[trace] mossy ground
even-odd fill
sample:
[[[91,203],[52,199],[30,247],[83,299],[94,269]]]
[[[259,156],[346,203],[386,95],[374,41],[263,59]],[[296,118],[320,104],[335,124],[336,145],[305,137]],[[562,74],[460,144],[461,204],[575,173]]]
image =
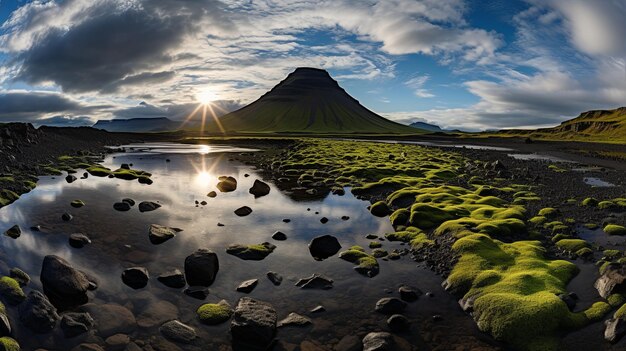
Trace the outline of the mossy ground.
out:
[[[199,307],[196,312],[198,317],[202,323],[210,325],[220,324],[228,320],[231,316],[233,312],[230,306],[223,301],[219,303],[210,303],[204,304]]]
[[[2,337],[0,337],[0,351],[20,351],[20,346],[16,340],[10,337],[6,336]]]

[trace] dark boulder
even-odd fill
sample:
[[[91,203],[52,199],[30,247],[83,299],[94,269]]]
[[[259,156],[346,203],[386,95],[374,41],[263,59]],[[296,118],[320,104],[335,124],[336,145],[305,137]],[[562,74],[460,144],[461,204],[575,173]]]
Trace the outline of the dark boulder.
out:
[[[386,332],[371,332],[364,337],[362,341],[363,345],[363,351],[393,351],[397,350],[394,340],[391,334]]]
[[[60,304],[79,305],[87,302],[87,298],[86,293],[91,284],[87,276],[82,272],[74,268],[64,259],[54,255],[49,255],[44,257],[40,278],[44,291],[51,299],[54,304],[58,306]]]
[[[261,260],[263,259],[273,252],[276,246],[267,242],[256,245],[248,245],[234,244],[229,246],[226,250],[227,253],[235,256],[241,259],[246,260]]]
[[[114,203],[113,208],[118,211],[123,212],[129,211],[131,209],[131,205],[127,202],[116,202],[118,203]]]
[[[93,319],[89,313],[83,312],[84,313],[76,312],[69,312],[62,315],[60,326],[66,338],[71,338],[88,332],[92,327],[93,329],[95,323]]]
[[[190,286],[203,286],[207,287],[211,285],[215,279],[219,269],[219,264],[217,254],[210,250],[206,249],[199,249],[185,259],[184,267],[185,275],[187,282]]]
[[[249,193],[252,194],[256,197],[260,197],[269,194],[270,190],[270,186],[268,184],[261,181],[257,179],[249,190]]]
[[[300,279],[295,285],[303,289],[320,289],[324,290],[331,289],[333,285],[333,280],[322,275],[318,274],[314,274],[309,277]]]
[[[123,282],[128,286],[134,289],[138,289],[143,288],[147,285],[149,278],[148,270],[144,267],[132,267],[124,270],[121,276]]]
[[[163,243],[172,238],[176,236],[176,233],[183,231],[181,229],[168,227],[156,224],[151,224],[149,231],[149,239],[152,244],[157,245]]]
[[[267,273],[268,280],[269,279],[275,286],[279,286],[282,283],[283,277],[279,274],[275,272],[271,271]]]
[[[60,319],[56,309],[44,294],[38,291],[31,291],[24,302],[19,306],[19,314],[21,322],[32,331],[36,333],[46,333],[52,331],[56,325],[57,321]]]
[[[246,297],[240,299],[235,308],[233,318],[231,322],[230,329],[233,341],[233,350],[267,350],[273,342],[276,334],[277,315],[275,310],[270,304]]]
[[[139,202],[138,208],[140,212],[146,212],[153,211],[161,207],[161,205],[157,203],[148,201],[144,201],[140,203]]]
[[[309,244],[309,250],[314,259],[320,261],[334,255],[341,249],[341,245],[336,237],[329,235],[325,235],[314,238]]]
[[[234,211],[234,212],[236,215],[241,217],[246,216],[252,213],[253,212],[251,208],[247,206],[242,206]]]
[[[12,226],[12,227],[5,231],[5,235],[11,238],[16,239],[21,236],[21,228],[17,225]]]
[[[69,212],[68,214],[67,212],[62,214],[61,219],[64,221],[70,221],[74,218],[73,217]]]
[[[72,175],[73,174],[68,174],[65,178],[66,182],[68,183],[72,183],[77,180],[76,176]]]
[[[279,241],[283,241],[287,239],[287,235],[279,231],[277,231],[272,235],[272,239]]]
[[[238,286],[236,290],[239,292],[248,293],[252,292],[257,285],[258,283],[258,279],[250,279],[252,280],[247,280],[243,282]]]
[[[235,178],[228,176],[220,176],[219,178],[219,182],[216,187],[222,192],[231,192],[237,189],[237,181]]]
[[[375,311],[384,314],[397,314],[402,312],[406,308],[407,304],[403,301],[399,299],[386,297],[379,300],[376,304]]]
[[[71,247],[77,248],[81,248],[91,243],[91,242],[90,238],[85,235],[81,233],[73,233],[75,234],[71,234],[68,240]]]
[[[171,288],[183,288],[186,284],[185,278],[183,273],[179,269],[175,269],[175,270],[164,273],[160,275],[157,279],[160,282],[164,285]]]
[[[189,344],[193,342],[197,337],[196,332],[193,328],[177,320],[173,320],[165,323],[159,328],[160,333],[166,338],[175,342],[181,342],[179,343]]]

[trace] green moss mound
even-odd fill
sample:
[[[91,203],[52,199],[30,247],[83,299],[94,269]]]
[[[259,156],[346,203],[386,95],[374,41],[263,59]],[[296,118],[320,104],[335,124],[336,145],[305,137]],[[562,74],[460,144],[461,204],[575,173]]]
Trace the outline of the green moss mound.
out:
[[[196,313],[200,321],[205,324],[210,325],[215,325],[223,323],[230,319],[233,313],[233,311],[229,304],[223,300],[216,304],[212,303],[203,304],[197,309]]]
[[[17,341],[10,337],[4,336],[5,337],[0,337],[0,351],[20,351],[21,349],[19,344]]]
[[[10,304],[14,305],[18,304],[23,301],[26,297],[21,287],[18,282],[14,279],[7,276],[0,277],[0,295]]]
[[[622,236],[626,235],[626,227],[618,225],[613,224],[609,224],[604,227],[604,232],[609,235],[615,235]]]
[[[353,246],[348,250],[341,252],[339,256],[340,258],[357,265],[354,268],[357,272],[361,274],[369,277],[373,277],[379,273],[379,265],[377,259],[373,256],[366,253],[362,247],[357,246]]]

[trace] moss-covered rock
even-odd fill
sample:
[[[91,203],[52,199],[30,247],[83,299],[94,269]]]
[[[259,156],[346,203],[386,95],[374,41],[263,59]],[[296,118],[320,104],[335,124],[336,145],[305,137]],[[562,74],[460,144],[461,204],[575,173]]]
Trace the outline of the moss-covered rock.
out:
[[[14,305],[18,304],[23,301],[26,297],[19,283],[14,279],[7,276],[0,277],[0,296],[8,303]]]
[[[390,214],[392,212],[391,211],[387,203],[383,201],[378,201],[370,206],[370,212],[375,216],[380,217],[384,217]]]
[[[379,267],[377,259],[373,256],[366,253],[362,247],[354,246],[349,249],[340,253],[339,257],[349,262],[357,264],[354,268],[357,272],[366,276],[371,277],[376,276],[379,272]]]
[[[615,235],[622,236],[626,235],[626,227],[620,225],[610,224],[609,224],[604,227],[604,232],[609,235]]]
[[[537,215],[542,216],[548,218],[555,218],[559,216],[560,215],[560,211],[558,209],[550,207],[546,208],[544,208],[539,211]]]
[[[234,244],[229,246],[226,250],[227,253],[235,256],[240,258],[244,260],[261,260],[263,259],[273,252],[276,246],[267,242],[263,242],[265,243],[259,244],[248,245]]]
[[[589,247],[589,245],[585,240],[579,239],[562,239],[556,242],[556,246],[564,251],[571,253],[575,253],[580,250]]]
[[[582,206],[596,207],[599,203],[600,202],[596,199],[591,197],[583,200],[581,203]]]
[[[196,312],[199,319],[202,323],[209,325],[214,325],[223,323],[227,321],[233,315],[233,311],[230,305],[224,300],[223,300],[216,304],[212,303],[204,304],[199,307]]]
[[[73,200],[70,204],[71,206],[75,208],[79,208],[85,206],[85,204],[82,200],[76,199],[78,200]]]
[[[0,337],[0,351],[20,351],[21,349],[19,343],[14,339],[10,337],[6,336],[2,337]]]

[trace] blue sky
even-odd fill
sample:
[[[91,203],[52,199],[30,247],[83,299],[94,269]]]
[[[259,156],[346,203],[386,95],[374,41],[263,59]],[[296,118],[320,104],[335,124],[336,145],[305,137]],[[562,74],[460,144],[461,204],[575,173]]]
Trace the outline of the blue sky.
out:
[[[352,95],[373,111],[400,122],[427,121],[444,127],[474,130],[552,126],[585,110],[615,108],[626,104],[626,0],[344,0],[322,1],[280,0],[178,0],[90,0],[18,1],[0,0],[0,121],[26,121],[42,124],[85,125],[100,119],[143,117],[184,118],[197,105],[198,95],[210,91],[217,106],[227,112],[255,100],[300,65],[325,68]]]

